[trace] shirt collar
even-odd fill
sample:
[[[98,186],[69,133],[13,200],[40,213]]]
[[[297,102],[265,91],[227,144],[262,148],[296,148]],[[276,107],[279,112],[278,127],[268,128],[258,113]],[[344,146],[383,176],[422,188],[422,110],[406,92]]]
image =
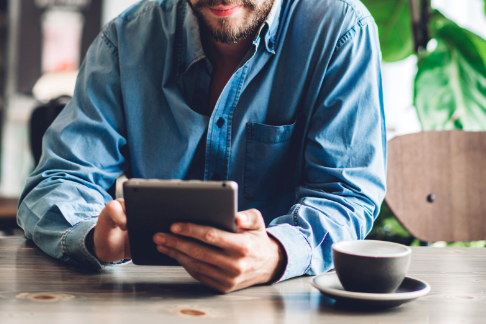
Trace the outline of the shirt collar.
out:
[[[262,36],[262,30],[267,30],[264,36],[266,48],[267,51],[275,55],[275,40],[279,25],[281,9],[282,7],[282,0],[275,0],[270,12],[255,39],[254,43],[258,42],[260,37]],[[266,25],[269,28],[265,28]]]
[[[179,25],[178,40],[178,59],[177,76],[183,74],[196,62],[205,57],[200,37],[199,25],[197,19],[185,0],[181,2],[181,7],[179,11],[180,16],[178,20],[182,26]],[[275,54],[275,40],[278,29],[282,4],[282,0],[275,0],[270,12],[261,27],[253,43],[257,46],[260,42],[262,35],[265,42],[265,48],[270,54]]]

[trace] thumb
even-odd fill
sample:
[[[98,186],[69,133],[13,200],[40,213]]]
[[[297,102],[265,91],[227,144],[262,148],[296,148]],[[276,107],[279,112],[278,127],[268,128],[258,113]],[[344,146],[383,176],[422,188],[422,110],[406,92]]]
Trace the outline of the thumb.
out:
[[[250,230],[260,230],[265,229],[265,224],[262,215],[260,211],[256,209],[249,209],[251,210],[242,211],[237,213],[237,224],[239,229]]]
[[[98,222],[97,226],[101,225],[107,228],[112,227],[112,228],[119,227],[121,230],[126,231],[126,225],[127,221],[125,211],[125,205],[123,200],[118,199],[112,201],[107,204],[101,213]]]

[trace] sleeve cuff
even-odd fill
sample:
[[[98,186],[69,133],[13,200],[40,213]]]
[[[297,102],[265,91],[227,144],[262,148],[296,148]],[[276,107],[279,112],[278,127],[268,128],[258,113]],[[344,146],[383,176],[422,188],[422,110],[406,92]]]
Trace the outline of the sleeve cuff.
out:
[[[124,260],[114,263],[102,261],[88,251],[85,241],[90,230],[96,226],[97,218],[93,217],[77,224],[62,237],[62,244],[64,253],[70,257],[74,262],[91,267],[91,268],[102,269],[108,266],[125,264],[131,262],[131,260]]]
[[[301,232],[296,228],[288,224],[279,225],[267,228],[267,233],[280,242],[284,249],[287,255],[287,264],[283,275],[275,282],[280,282],[298,276],[304,275],[310,266],[312,258],[312,248]]]

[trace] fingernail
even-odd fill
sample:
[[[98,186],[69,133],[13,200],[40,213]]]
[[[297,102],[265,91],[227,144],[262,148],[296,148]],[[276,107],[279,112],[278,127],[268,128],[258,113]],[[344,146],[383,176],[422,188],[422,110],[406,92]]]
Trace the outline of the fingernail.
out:
[[[156,237],[156,243],[160,244],[164,244],[166,241],[166,239],[164,235],[162,234],[158,234]]]
[[[159,252],[166,254],[168,251],[169,250],[165,247],[161,245],[158,245],[157,248]]]
[[[176,224],[172,225],[172,229],[171,227],[172,232],[177,233],[179,233],[181,230],[181,226],[179,224]]]

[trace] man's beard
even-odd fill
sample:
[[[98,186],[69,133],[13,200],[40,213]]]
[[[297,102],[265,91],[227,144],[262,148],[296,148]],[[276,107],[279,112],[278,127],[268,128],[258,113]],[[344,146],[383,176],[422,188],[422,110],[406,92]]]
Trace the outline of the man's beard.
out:
[[[198,20],[202,32],[204,32],[218,42],[227,44],[236,43],[241,40],[246,38],[256,32],[266,19],[272,7],[274,0],[265,0],[263,3],[259,4],[254,0],[200,0],[193,5],[190,0],[187,0],[194,13]],[[227,17],[219,18],[216,27],[208,21],[206,17],[200,12],[204,8],[208,8],[217,6],[219,5],[236,6],[241,5],[246,8],[250,9],[250,14],[239,27],[232,25],[233,19],[232,17]]]

